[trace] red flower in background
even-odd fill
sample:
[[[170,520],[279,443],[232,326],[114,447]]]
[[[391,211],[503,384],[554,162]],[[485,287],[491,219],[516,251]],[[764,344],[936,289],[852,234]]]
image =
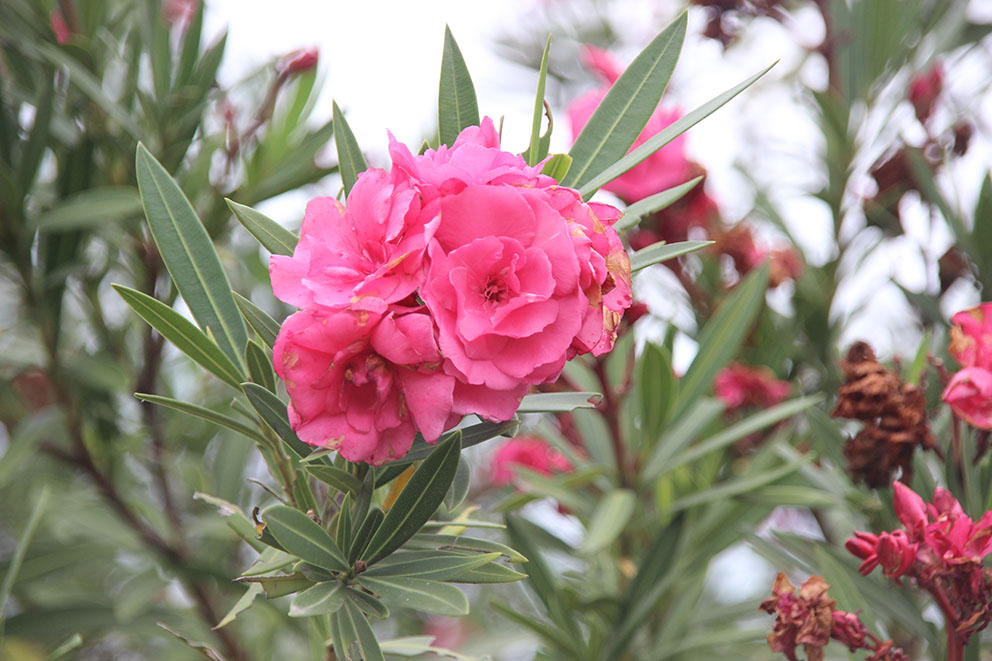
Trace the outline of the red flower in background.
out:
[[[979,429],[992,430],[992,303],[983,303],[976,307],[956,313],[952,318],[951,340],[947,350],[964,368],[954,375],[944,390],[942,397],[956,415]]]
[[[778,404],[788,396],[792,386],[786,381],[778,380],[769,368],[762,366],[752,367],[737,363],[732,363],[718,372],[714,380],[714,390],[717,397],[732,411],[744,408],[767,408]]]
[[[943,88],[944,69],[942,63],[936,61],[927,72],[917,74],[911,79],[908,93],[908,97],[914,108],[915,114],[921,123],[925,123],[931,116]]]
[[[523,436],[509,440],[496,451],[491,461],[491,479],[495,485],[505,485],[513,480],[517,467],[523,467],[549,477],[556,472],[569,472],[573,468],[571,462],[542,438]]]

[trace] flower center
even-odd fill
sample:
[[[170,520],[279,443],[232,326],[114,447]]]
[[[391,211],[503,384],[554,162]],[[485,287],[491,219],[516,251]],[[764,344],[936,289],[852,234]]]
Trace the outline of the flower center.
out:
[[[502,302],[506,295],[508,290],[504,274],[493,274],[487,281],[482,291],[482,297],[487,303],[496,304]]]

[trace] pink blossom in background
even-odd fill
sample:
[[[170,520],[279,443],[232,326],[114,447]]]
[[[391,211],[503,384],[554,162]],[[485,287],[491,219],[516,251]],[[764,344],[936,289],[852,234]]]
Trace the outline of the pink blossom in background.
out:
[[[399,302],[413,294],[423,281],[425,248],[436,224],[430,212],[423,209],[417,192],[404,182],[392,183],[388,172],[371,168],[360,175],[348,199],[347,209],[331,197],[316,197],[307,206],[299,242],[292,257],[277,255],[270,259],[270,275],[275,296],[297,307],[320,306],[337,309],[350,307],[384,313],[387,304]]]
[[[491,462],[491,479],[495,485],[504,485],[510,483],[514,477],[516,467],[524,467],[546,476],[549,476],[556,472],[568,472],[572,470],[572,465],[566,457],[556,450],[545,440],[539,437],[521,436],[509,440],[496,451]]]
[[[50,25],[59,44],[65,44],[69,42],[73,35],[61,8],[57,7],[50,12]]]
[[[975,307],[961,311],[952,316],[951,340],[947,350],[963,367],[972,367],[976,366],[992,369],[992,303],[983,303]]]
[[[927,72],[916,74],[911,80],[907,95],[914,108],[915,114],[921,123],[925,123],[931,116],[943,89],[944,68],[941,62],[935,62]]]
[[[953,316],[948,351],[964,368],[953,376],[942,394],[942,400],[948,404],[956,415],[979,429],[992,430],[992,303],[983,303],[978,306],[957,313]]]
[[[317,47],[311,45],[311,47],[295,50],[281,57],[276,66],[277,71],[280,76],[286,76],[311,70],[316,67],[319,59],[319,51]]]
[[[956,415],[978,429],[992,430],[992,370],[979,367],[968,367],[956,373],[949,382],[942,395],[942,400],[948,404]]]
[[[185,32],[190,24],[200,5],[200,0],[166,0],[163,4],[163,13],[166,23],[170,26],[176,28],[181,32]]]
[[[629,204],[687,181],[690,177],[690,165],[685,156],[685,137],[681,135],[630,170],[613,181],[603,186],[604,190],[612,192]],[[567,109],[574,141],[607,94],[607,87],[592,90],[571,103]],[[633,150],[680,118],[683,114],[677,109],[659,109],[652,115],[631,148]],[[587,65],[608,80],[619,68],[607,52],[587,47],[585,58]]]
[[[792,386],[786,381],[777,380],[769,368],[762,366],[751,367],[738,363],[732,363],[719,371],[714,379],[714,390],[717,397],[731,411],[743,408],[767,408],[782,402],[789,394]]]
[[[343,310],[329,313],[301,310],[284,321],[273,350],[276,373],[285,381],[291,400],[289,415],[292,426],[301,439],[310,444],[339,450],[347,460],[377,465],[402,456],[408,451],[417,430],[432,442],[459,418],[451,419],[453,379],[438,370],[439,357],[428,315],[421,313],[382,316],[364,311]]]

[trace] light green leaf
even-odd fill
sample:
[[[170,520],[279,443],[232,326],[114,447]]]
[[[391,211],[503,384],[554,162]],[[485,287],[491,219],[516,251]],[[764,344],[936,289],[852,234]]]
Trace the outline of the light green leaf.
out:
[[[539,69],[538,85],[536,94],[533,114],[531,139],[526,159],[527,165],[534,166],[544,158],[547,152],[547,145],[549,141],[552,128],[551,118],[549,113],[549,127],[546,136],[541,136],[540,131],[545,105],[545,91],[551,41],[551,36],[549,35],[542,57]]]
[[[631,271],[636,272],[649,266],[694,252],[714,243],[713,241],[687,241],[670,244],[656,243],[635,252],[631,257]]]
[[[419,533],[409,541],[405,548],[414,549],[449,550],[479,552],[485,553],[492,552],[500,553],[512,562],[526,562],[527,558],[519,552],[505,545],[490,540],[486,540],[457,535],[426,533]]]
[[[296,595],[291,602],[288,614],[292,617],[308,617],[333,613],[342,607],[345,601],[345,587],[340,581],[326,581],[312,586]]]
[[[39,231],[48,233],[78,230],[91,230],[141,216],[142,210],[141,198],[136,189],[128,186],[105,186],[91,189],[72,195],[56,206],[38,216],[36,220],[36,225]]]
[[[162,622],[157,622],[156,625],[172,635],[188,647],[211,661],[226,661],[224,657],[209,645],[205,643],[193,640],[178,632]]]
[[[452,512],[461,506],[467,497],[471,486],[471,468],[467,459],[461,455],[458,465],[455,476],[444,498],[443,502],[448,512]]]
[[[408,636],[380,643],[380,647],[384,653],[397,656],[408,657],[418,656],[427,653],[453,658],[459,661],[479,661],[476,657],[466,655],[447,649],[434,646],[431,644],[436,637],[428,635],[429,636]]]
[[[807,455],[799,460],[776,468],[727,480],[707,489],[701,489],[675,501],[669,508],[670,513],[717,501],[725,501],[737,496],[744,495],[771,484],[796,471],[803,465],[812,460],[812,455]]]
[[[462,129],[471,126],[478,126],[480,122],[477,102],[474,87],[466,64],[449,27],[445,26],[445,31],[438,102],[438,121],[440,144],[451,146]]]
[[[608,494],[598,505],[587,528],[587,536],[580,548],[581,553],[591,553],[601,550],[613,542],[628,523],[636,508],[636,497],[633,491],[626,489],[616,489]]]
[[[255,331],[266,345],[271,349],[279,332],[280,325],[262,309],[246,298],[236,292],[232,292],[235,302],[251,329]]]
[[[224,427],[241,434],[258,443],[265,444],[266,440],[257,430],[233,418],[204,407],[160,395],[141,393],[133,393],[137,399],[183,412]]]
[[[646,343],[636,367],[636,386],[640,407],[640,428],[645,447],[652,447],[663,430],[673,403],[678,392],[678,381],[673,370],[671,355],[667,347],[650,342]]]
[[[446,580],[449,582],[469,584],[486,584],[515,582],[520,580],[527,579],[527,575],[497,562],[490,562],[480,567],[463,572],[454,577]]]
[[[461,450],[461,433],[457,432],[438,444],[435,449],[416,470],[379,527],[362,556],[370,565],[390,554],[420,530],[424,523],[428,521],[441,503],[455,475]]]
[[[623,174],[644,160],[722,106],[756,81],[771,69],[774,64],[695,109],[667,127],[618,160],[610,161],[602,171],[591,177],[579,189],[581,195],[586,199],[602,186]]]
[[[395,607],[409,608],[420,611],[449,616],[466,615],[469,611],[468,599],[458,588],[445,583],[406,576],[369,576],[367,572],[358,576],[359,584],[379,595],[389,604]]]
[[[139,291],[117,284],[111,285],[124,300],[138,315],[187,356],[225,382],[237,388],[244,379],[244,375],[213,340],[179,313],[164,303]]]
[[[262,585],[253,582],[245,593],[234,605],[231,609],[213,629],[218,629],[222,628],[236,619],[237,615],[251,607],[256,597],[263,592]]]
[[[683,414],[670,424],[643,467],[640,476],[645,483],[649,482],[662,473],[667,462],[699,436],[716,418],[726,408],[720,401],[710,398],[700,398]]]
[[[333,466],[321,465],[306,465],[305,470],[322,482],[329,485],[342,492],[351,493],[357,495],[363,483],[349,472]]]
[[[295,234],[278,223],[260,212],[248,206],[237,203],[229,199],[225,198],[227,205],[238,220],[256,239],[267,250],[274,255],[292,256],[299,239]]]
[[[301,573],[289,574],[262,576],[242,576],[233,580],[238,583],[249,583],[261,586],[267,599],[273,599],[306,590],[315,583]]]
[[[46,657],[46,661],[56,661],[79,648],[83,646],[83,637],[78,633],[73,633],[70,637],[57,647]]]
[[[675,186],[643,199],[628,206],[624,211],[623,217],[613,226],[619,231],[627,230],[637,225],[644,216],[663,210],[680,199],[696,186],[703,179],[701,175],[685,183]]]
[[[562,184],[579,190],[585,198],[587,182],[596,174],[606,169],[626,154],[656,109],[674,69],[684,40],[687,23],[687,13],[683,12],[676,20],[648,44],[613,85],[576,139],[569,151],[573,164]]]
[[[327,532],[305,514],[293,508],[281,504],[269,508],[263,512],[262,516],[266,528],[285,550],[309,563],[332,571],[345,572],[350,569],[344,555]]]
[[[231,295],[231,288],[210,238],[185,195],[169,174],[140,142],[136,154],[137,181],[151,232],[160,253],[173,281],[201,328],[212,333],[217,343],[234,364],[241,366],[247,334],[239,312]]]
[[[517,413],[556,412],[567,412],[579,408],[596,408],[603,396],[597,392],[561,392],[557,393],[537,393],[524,396]]]
[[[354,587],[350,586],[346,588],[346,596],[350,602],[357,606],[360,610],[368,615],[372,615],[380,619],[384,620],[389,617],[389,610],[380,600],[373,596]]]
[[[410,552],[400,551],[367,570],[361,576],[382,577],[410,577],[428,580],[445,581],[457,576],[464,572],[483,566],[499,558],[501,554],[497,552],[471,554],[447,552]]]
[[[369,168],[355,137],[344,115],[335,102],[332,102],[334,130],[339,172],[341,176],[346,196],[348,195],[356,182],[359,174]]]
[[[698,352],[680,383],[680,392],[674,409],[676,417],[691,403],[711,389],[716,373],[736,355],[765,302],[769,268],[766,263],[750,273],[719,306],[714,314],[700,331]]]
[[[47,486],[42,488],[20,536],[16,541],[15,549],[7,565],[3,580],[0,584],[0,641],[3,637],[5,619],[5,608],[13,587],[46,507],[49,497],[49,491]]]
[[[358,647],[359,652],[357,656],[352,655],[349,648],[348,658],[354,661],[385,661],[384,657],[369,623],[358,607],[352,601],[348,600],[343,608],[334,616],[342,623],[342,628],[346,626],[354,633],[354,640]]]
[[[572,164],[572,158],[567,154],[555,154],[546,162],[542,169],[541,173],[550,177],[559,182],[567,176]]]

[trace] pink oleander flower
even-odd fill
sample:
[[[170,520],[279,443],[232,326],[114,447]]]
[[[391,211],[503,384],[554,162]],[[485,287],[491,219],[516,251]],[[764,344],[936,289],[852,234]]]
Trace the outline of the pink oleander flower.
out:
[[[981,367],[968,367],[958,372],[953,376],[942,394],[942,400],[950,406],[955,415],[977,428],[987,430],[992,429],[992,370]]]
[[[187,29],[200,5],[200,0],[165,0],[163,7],[163,13],[165,21],[170,26],[175,27],[182,33]]]
[[[286,76],[311,70],[316,67],[319,59],[319,50],[315,45],[307,48],[298,49],[287,54],[281,57],[277,63],[276,67],[277,71],[280,76]]]
[[[510,439],[497,450],[491,461],[491,481],[497,485],[504,485],[512,482],[517,467],[523,467],[549,477],[556,472],[568,472],[572,470],[572,464],[566,457],[556,450],[544,438],[523,436]]]
[[[908,93],[908,97],[914,108],[915,114],[921,123],[925,123],[931,116],[943,88],[943,82],[944,72],[942,63],[936,61],[927,72],[917,74],[911,79]]]
[[[343,310],[337,311],[306,310],[294,314],[284,322],[273,349],[276,373],[284,380],[291,399],[289,415],[292,426],[302,440],[312,445],[336,449],[348,460],[376,465],[401,457],[408,451],[417,430],[429,441],[435,441],[443,430],[455,424],[459,416],[452,416],[454,379],[439,370],[440,359],[429,316],[422,312],[381,315],[364,311]]]
[[[732,363],[718,372],[714,380],[714,392],[730,411],[746,408],[768,408],[781,402],[789,395],[791,387],[788,382],[775,379],[774,373],[768,368],[763,366],[750,367],[739,363]]]
[[[983,303],[978,306],[956,313],[951,319],[953,325],[950,332],[951,339],[948,348],[949,353],[964,367],[981,367],[992,370],[992,303]]]
[[[629,204],[687,181],[690,177],[690,165],[684,154],[685,139],[683,135],[676,138],[651,156],[613,181],[603,186],[604,190],[612,192]],[[607,87],[592,90],[571,103],[567,109],[574,141],[607,94],[609,86],[619,77],[621,70],[609,53],[586,45],[584,55],[587,66],[603,77]],[[636,148],[680,118],[683,114],[677,109],[658,109],[651,117],[630,149]]]
[[[346,208],[331,197],[316,197],[307,206],[299,242],[292,257],[277,255],[270,258],[270,275],[275,295],[285,302],[301,308],[316,306],[334,309],[349,307],[383,313],[389,304],[399,303],[415,292],[424,280],[423,252],[436,224],[430,212],[425,210],[417,193],[409,184],[401,181],[393,183],[389,174],[380,169],[369,169],[360,175],[348,198]]]

